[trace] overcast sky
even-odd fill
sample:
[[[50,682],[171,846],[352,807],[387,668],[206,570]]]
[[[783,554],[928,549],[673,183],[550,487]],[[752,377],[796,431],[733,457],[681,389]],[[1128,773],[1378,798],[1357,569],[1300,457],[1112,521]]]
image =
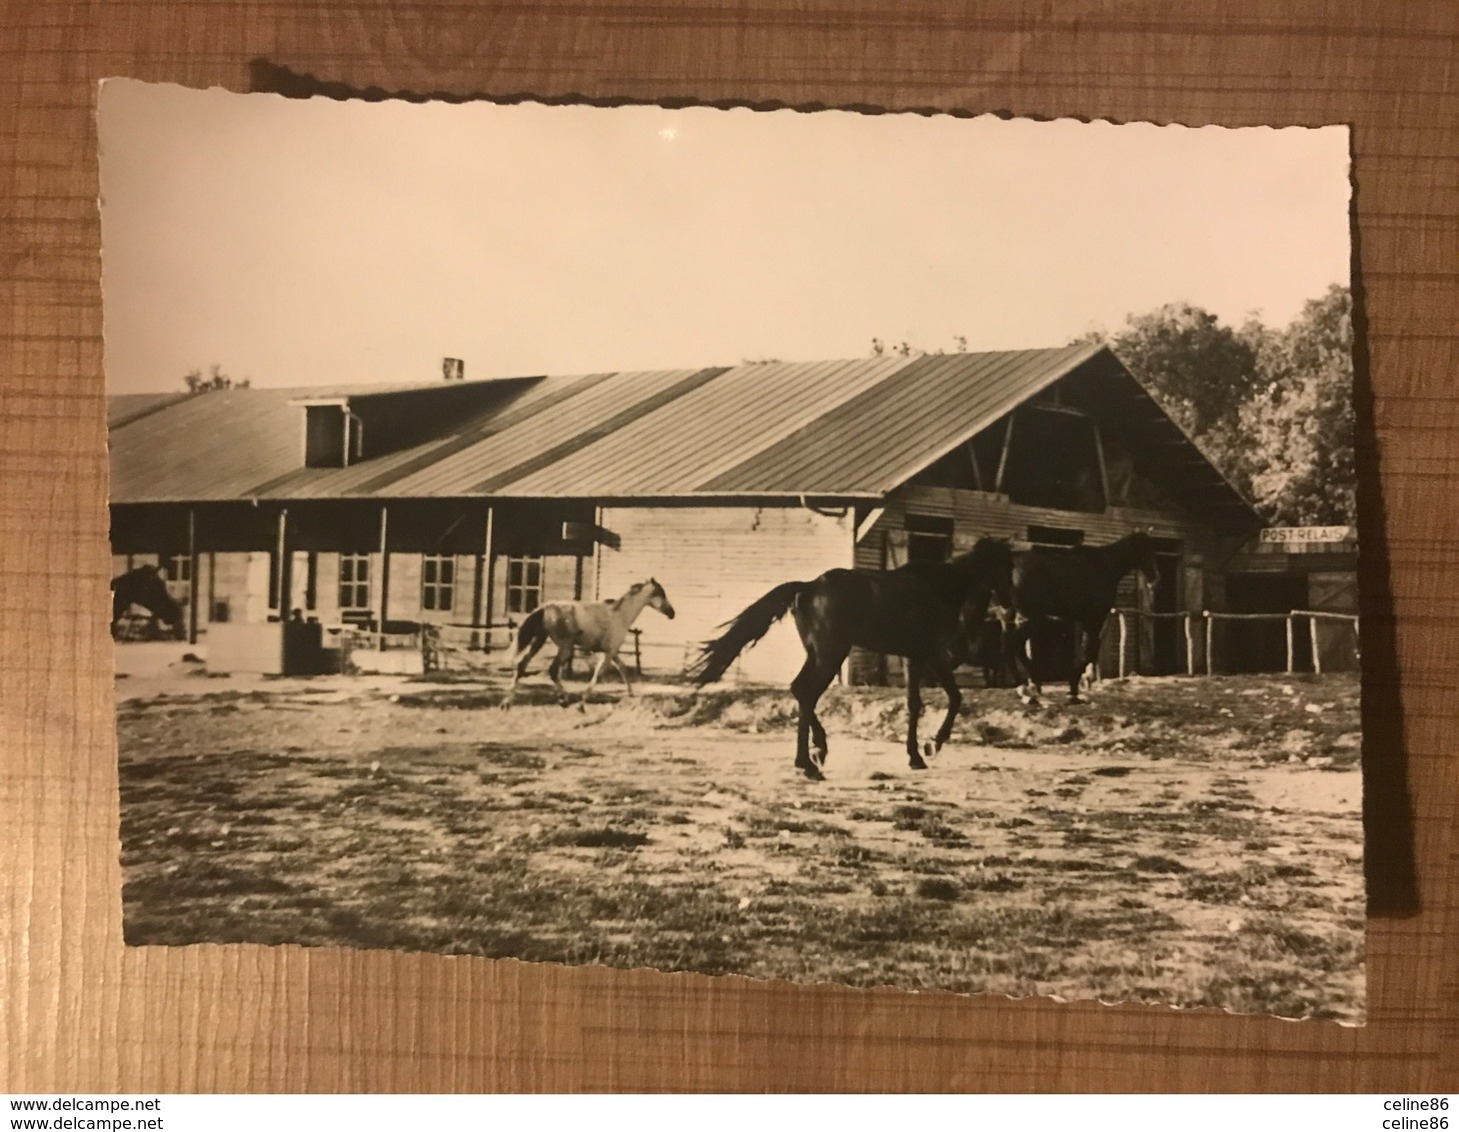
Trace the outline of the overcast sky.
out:
[[[1051,346],[1170,301],[1192,301],[1235,323],[1252,314],[1281,325],[1331,284],[1349,281],[1347,129],[1242,130],[743,110],[341,103],[107,81],[100,109],[106,366],[110,391],[180,390],[186,372],[213,366],[258,385],[437,380],[443,355],[465,358],[467,378],[866,356],[872,337],[949,350],[961,334],[973,350]]]

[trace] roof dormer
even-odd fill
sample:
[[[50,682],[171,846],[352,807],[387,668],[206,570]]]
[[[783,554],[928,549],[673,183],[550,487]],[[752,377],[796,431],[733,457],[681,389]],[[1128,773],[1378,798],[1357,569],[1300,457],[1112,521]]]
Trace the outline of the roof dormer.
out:
[[[345,467],[361,461],[364,454],[364,422],[351,410],[347,399],[326,401],[307,401],[301,403],[305,411],[304,444],[304,466],[314,468]]]
[[[303,466],[311,468],[334,468],[347,467],[447,435],[467,421],[498,410],[540,377],[467,382],[454,380],[430,386],[341,392],[292,400],[290,404],[303,409]]]

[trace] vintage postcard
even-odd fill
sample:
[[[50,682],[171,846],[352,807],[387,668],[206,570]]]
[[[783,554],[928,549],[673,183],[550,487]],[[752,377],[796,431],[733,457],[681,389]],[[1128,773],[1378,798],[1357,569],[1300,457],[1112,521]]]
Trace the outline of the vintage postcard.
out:
[[[134,946],[229,942],[367,947],[917,990],[1141,1003],[1361,1023],[1366,1007],[1347,129],[1234,129],[898,114],[306,100],[107,81],[99,105],[124,935]]]

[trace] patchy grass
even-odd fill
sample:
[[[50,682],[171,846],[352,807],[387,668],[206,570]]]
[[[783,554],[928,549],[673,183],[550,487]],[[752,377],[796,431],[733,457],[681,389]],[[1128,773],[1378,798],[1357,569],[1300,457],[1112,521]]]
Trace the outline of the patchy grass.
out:
[[[793,706],[780,690],[664,694],[567,713],[547,701],[498,712],[499,691],[424,682],[399,695],[317,700],[292,691],[228,692],[127,702],[119,717],[125,924],[128,943],[253,942],[372,947],[963,992],[1126,1000],[1355,1021],[1363,1015],[1361,846],[1354,681],[1232,680],[1106,683],[1094,705],[1023,710],[1009,693],[974,693],[950,749],[925,773],[906,770],[899,691],[835,688],[823,713],[833,744],[825,783],[808,784],[790,767]]]

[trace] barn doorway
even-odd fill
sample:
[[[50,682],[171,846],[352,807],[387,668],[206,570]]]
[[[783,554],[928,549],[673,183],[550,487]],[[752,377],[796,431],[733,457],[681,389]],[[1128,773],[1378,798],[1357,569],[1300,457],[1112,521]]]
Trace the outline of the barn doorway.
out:
[[[1071,677],[1076,660],[1076,625],[1065,619],[1054,619],[1042,623],[1035,630],[1030,641],[1032,655],[1030,667],[1035,680],[1041,683],[1064,682]],[[1072,548],[1083,545],[1086,533],[1080,529],[1031,524],[1027,529],[1027,539],[1034,548],[1043,553],[1066,553]]]
[[[1152,670],[1153,675],[1171,675],[1186,672],[1185,627],[1181,619],[1174,617],[1153,617]],[[1156,555],[1159,577],[1152,594],[1152,612],[1159,614],[1173,614],[1180,611],[1182,562],[1179,551],[1161,551]]]
[[[1228,621],[1221,624],[1223,640],[1218,639],[1216,656],[1218,669],[1238,673],[1281,672],[1286,670],[1287,636],[1285,622],[1274,618],[1270,620]],[[1229,612],[1284,614],[1307,606],[1307,580],[1305,576],[1280,573],[1229,574],[1226,587]],[[1311,642],[1306,633],[1295,633],[1293,642],[1295,668],[1299,671],[1311,671]]]

